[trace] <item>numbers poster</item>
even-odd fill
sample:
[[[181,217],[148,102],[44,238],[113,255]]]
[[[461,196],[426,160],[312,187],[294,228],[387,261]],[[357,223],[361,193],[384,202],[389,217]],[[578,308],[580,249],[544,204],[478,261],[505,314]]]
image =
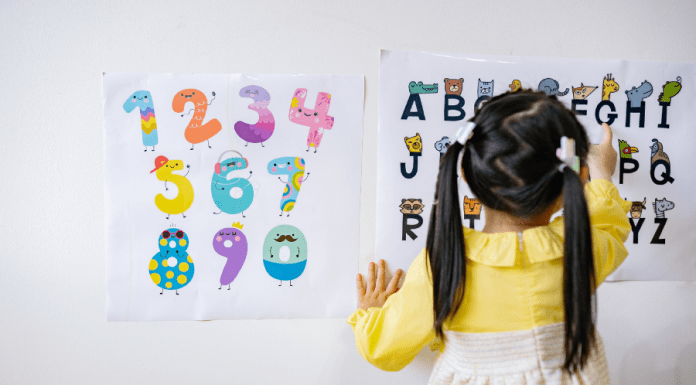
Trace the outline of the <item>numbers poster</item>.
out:
[[[606,122],[614,129],[613,145],[620,155],[613,181],[623,198],[633,203],[627,216],[633,228],[626,243],[630,255],[609,280],[696,280],[696,158],[693,154],[696,141],[696,64],[684,63],[552,58],[396,51],[383,50],[381,54],[379,114],[376,258],[386,259],[391,269],[406,268],[425,245],[440,157],[447,149],[457,129],[463,125],[493,96],[523,88],[538,90],[555,96],[574,112],[585,127],[592,143],[601,143],[603,132],[600,124]],[[460,179],[460,206],[464,225],[480,231],[484,227],[485,209]]]
[[[348,316],[355,307],[354,278],[357,271],[364,93],[364,76],[292,75],[269,75],[141,74],[107,73],[103,76],[107,239],[107,318],[111,321],[186,320],[276,318],[331,318]]]

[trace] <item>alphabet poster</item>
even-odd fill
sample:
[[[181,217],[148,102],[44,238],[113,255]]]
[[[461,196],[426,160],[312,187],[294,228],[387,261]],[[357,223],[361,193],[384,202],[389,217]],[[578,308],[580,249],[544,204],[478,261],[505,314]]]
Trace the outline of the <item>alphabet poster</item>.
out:
[[[696,63],[682,63],[480,55],[453,53],[433,53],[383,50],[381,54],[379,112],[379,140],[376,257],[387,260],[391,269],[406,268],[425,245],[440,157],[445,152],[458,128],[465,124],[492,96],[522,88],[540,90],[553,95],[574,111],[585,128],[592,143],[600,143],[603,133],[600,123],[607,122],[614,131],[613,144],[620,156],[613,180],[623,198],[634,203],[628,215],[633,229],[626,244],[630,255],[609,280],[696,280],[696,158],[693,154],[696,141]],[[485,209],[460,179],[460,204],[464,226],[480,230],[484,227]]]
[[[243,318],[324,318],[347,317],[355,308],[354,279],[357,270],[364,92],[363,76],[291,75],[265,75],[141,74],[107,73],[103,76],[107,242],[107,320],[117,321],[238,319]]]

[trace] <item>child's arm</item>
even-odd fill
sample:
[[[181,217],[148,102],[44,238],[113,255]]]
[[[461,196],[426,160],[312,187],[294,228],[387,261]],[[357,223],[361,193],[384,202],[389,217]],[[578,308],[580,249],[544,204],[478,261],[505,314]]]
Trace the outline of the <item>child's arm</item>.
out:
[[[586,185],[585,190],[589,210],[592,235],[593,251],[595,270],[596,286],[600,285],[608,275],[617,269],[627,256],[628,252],[624,244],[631,230],[627,215],[632,204],[621,198],[617,189],[611,182],[603,179],[596,179]]]
[[[585,190],[590,218],[592,236],[596,283],[596,287],[622,263],[628,254],[624,244],[631,230],[629,222],[626,214],[630,208],[631,204],[620,197],[618,190],[610,180],[615,170],[618,156],[611,144],[613,136],[612,130],[607,124],[603,124],[604,132],[603,142],[599,145],[591,145],[588,157],[589,171],[592,181],[586,185]]]
[[[382,307],[370,307],[366,310],[358,309],[348,318],[348,323],[352,325],[356,340],[356,345],[360,354],[368,361],[382,370],[395,371],[400,370],[411,362],[422,348],[435,338],[434,328],[432,284],[428,272],[430,268],[427,264],[424,250],[415,260],[409,269],[403,286],[396,292],[389,296]],[[375,276],[371,274],[373,281]]]

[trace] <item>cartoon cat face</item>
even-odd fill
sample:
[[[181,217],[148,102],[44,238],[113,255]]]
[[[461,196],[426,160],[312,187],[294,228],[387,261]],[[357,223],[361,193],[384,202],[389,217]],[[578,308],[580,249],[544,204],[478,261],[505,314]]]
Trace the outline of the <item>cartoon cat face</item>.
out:
[[[410,153],[421,153],[422,151],[422,141],[420,136],[417,132],[414,137],[408,138],[410,137],[405,137],[405,142]]]
[[[478,83],[478,97],[485,96],[487,96],[492,97],[494,84],[494,80],[489,81],[489,82],[482,81],[479,78]]]
[[[582,83],[581,82],[581,86],[577,88],[571,86],[573,93],[573,99],[579,100],[583,100],[587,98],[591,93],[595,91],[598,87],[586,86]]]
[[[444,78],[446,93],[447,94],[461,95],[462,87],[464,80],[463,78],[457,79],[452,79]]]
[[[401,213],[406,214],[421,214],[423,211],[423,205],[421,199],[402,199],[402,203],[399,207],[401,208]]]
[[[467,215],[480,215],[482,206],[480,200],[479,200],[475,198],[468,198],[468,196],[464,196],[464,214]]]

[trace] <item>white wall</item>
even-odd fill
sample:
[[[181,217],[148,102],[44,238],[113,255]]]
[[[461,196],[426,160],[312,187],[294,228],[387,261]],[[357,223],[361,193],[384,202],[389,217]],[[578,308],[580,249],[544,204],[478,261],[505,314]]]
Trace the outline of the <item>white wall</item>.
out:
[[[188,383],[291,384],[396,383],[417,384],[426,382],[434,356],[424,351],[411,366],[396,374],[380,372],[357,355],[350,327],[341,320],[295,320],[128,323],[105,323],[104,187],[101,72],[224,72],[366,74],[360,262],[362,272],[374,255],[378,66],[379,48],[545,56],[696,62],[696,7],[688,0],[621,1],[589,0],[580,2],[503,0],[474,2],[452,0],[435,6],[428,1],[215,1],[50,1],[38,2],[3,0],[0,5],[0,104],[3,114],[0,148],[0,251],[0,384]],[[634,282],[605,284],[600,291],[599,324],[606,346],[612,378],[615,384],[696,384],[696,283]]]

